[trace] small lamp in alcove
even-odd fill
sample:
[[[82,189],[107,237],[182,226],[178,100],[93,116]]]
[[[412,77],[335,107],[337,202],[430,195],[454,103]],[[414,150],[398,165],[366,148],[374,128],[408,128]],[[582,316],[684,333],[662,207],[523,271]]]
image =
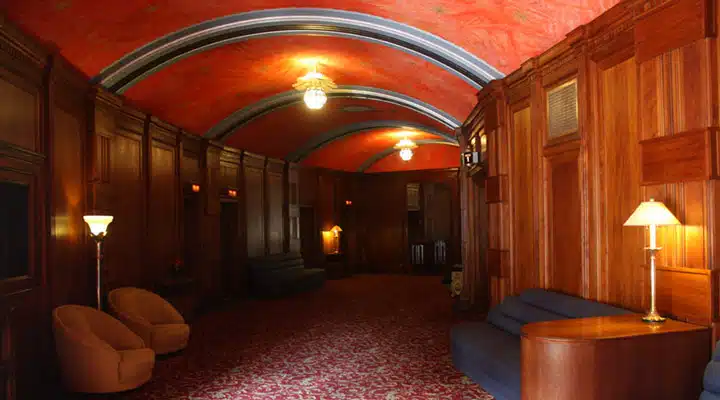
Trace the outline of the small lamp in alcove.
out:
[[[340,253],[340,239],[339,237],[342,230],[338,225],[336,225],[331,228],[331,232],[333,233],[335,240],[335,252],[333,253],[337,254]]]
[[[656,277],[655,254],[662,249],[656,245],[656,227],[666,225],[681,225],[678,220],[667,208],[662,202],[658,202],[651,198],[649,201],[642,202],[624,224],[624,226],[647,226],[649,229],[649,247],[646,248],[650,254],[651,296],[650,312],[642,318],[644,322],[655,323],[662,323],[665,319],[658,314],[656,307]]]
[[[96,283],[97,301],[97,307],[100,311],[102,307],[101,282],[101,264],[102,254],[101,247],[107,232],[107,227],[113,220],[113,216],[101,215],[85,215],[83,218],[90,228],[91,236],[96,241],[96,269],[97,279]]]

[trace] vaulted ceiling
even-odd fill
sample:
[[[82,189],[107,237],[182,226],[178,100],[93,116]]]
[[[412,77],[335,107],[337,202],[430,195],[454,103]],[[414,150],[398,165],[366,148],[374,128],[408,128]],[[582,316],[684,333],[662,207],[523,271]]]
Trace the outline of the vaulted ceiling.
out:
[[[461,158],[453,132],[473,107],[477,90],[492,79],[499,78],[561,39],[569,31],[616,4],[619,0],[332,0],[216,0],[128,0],[107,2],[94,0],[6,0],[0,7],[13,22],[47,42],[52,42],[65,57],[96,82],[117,93],[121,93],[139,107],[194,134],[220,140],[232,146],[305,164],[342,170],[372,172],[457,167]],[[322,110],[308,110],[291,85],[315,63],[339,85]],[[391,147],[406,134],[420,144],[411,162],[402,162]]]

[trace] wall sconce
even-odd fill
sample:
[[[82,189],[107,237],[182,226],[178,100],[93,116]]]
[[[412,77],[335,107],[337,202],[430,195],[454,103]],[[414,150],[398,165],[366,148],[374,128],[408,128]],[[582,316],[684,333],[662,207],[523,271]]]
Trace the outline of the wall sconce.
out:
[[[200,185],[194,184],[192,184],[191,187],[192,192],[196,193],[200,192]]]
[[[101,265],[102,255],[101,246],[107,233],[107,228],[114,218],[113,216],[96,215],[87,215],[82,217],[89,227],[91,232],[91,237],[96,241],[96,272],[97,278],[96,282],[97,302],[97,307],[100,311],[102,307],[101,280]]]
[[[354,203],[350,200],[346,200],[345,203],[345,205],[349,206],[353,204]]]
[[[233,197],[233,198],[237,196],[237,191],[232,189],[228,189],[228,191],[227,192],[229,197]]]

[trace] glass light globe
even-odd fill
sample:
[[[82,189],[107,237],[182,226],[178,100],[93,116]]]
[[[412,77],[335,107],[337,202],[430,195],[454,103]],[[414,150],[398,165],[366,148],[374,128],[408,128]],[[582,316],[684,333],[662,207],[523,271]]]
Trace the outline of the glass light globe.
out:
[[[413,155],[413,151],[411,149],[407,148],[403,149],[401,149],[399,153],[400,156],[403,161],[410,161]]]
[[[322,89],[316,88],[311,88],[306,90],[304,97],[304,101],[308,108],[315,110],[316,109],[320,109],[324,106],[327,101],[327,97],[325,93]]]

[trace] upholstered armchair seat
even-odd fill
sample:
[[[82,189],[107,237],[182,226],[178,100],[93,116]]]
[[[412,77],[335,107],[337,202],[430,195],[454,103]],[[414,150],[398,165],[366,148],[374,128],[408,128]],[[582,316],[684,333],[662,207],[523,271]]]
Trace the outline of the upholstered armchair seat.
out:
[[[109,393],[125,391],[141,386],[151,378],[155,360],[155,352],[146,347],[144,341],[119,321],[106,313],[89,307],[77,305],[64,305],[53,310],[53,327],[63,380],[68,390],[76,392],[93,393]]]
[[[146,344],[158,354],[167,354],[181,350],[186,347],[189,339],[190,329],[178,311],[168,302],[156,294],[143,289],[127,287],[113,290],[108,296],[111,309],[116,316],[132,330],[144,340]]]

